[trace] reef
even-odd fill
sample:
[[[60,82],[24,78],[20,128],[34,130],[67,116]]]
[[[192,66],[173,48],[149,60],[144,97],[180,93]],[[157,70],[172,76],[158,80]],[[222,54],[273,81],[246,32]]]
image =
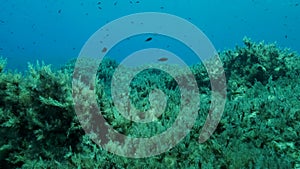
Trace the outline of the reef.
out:
[[[288,49],[281,49],[276,43],[268,44],[264,42],[255,43],[248,38],[244,38],[244,46],[238,46],[234,49],[224,51],[219,53],[225,71],[227,87],[226,105],[221,120],[211,138],[202,144],[198,142],[199,134],[210,106],[211,100],[211,84],[206,70],[202,62],[189,67],[199,87],[199,95],[201,104],[196,121],[190,133],[175,146],[167,152],[147,158],[129,158],[118,156],[105,150],[92,141],[85,133],[82,127],[94,127],[87,123],[80,123],[75,112],[73,94],[79,94],[86,95],[87,100],[82,100],[81,109],[87,111],[91,108],[88,102],[88,95],[91,94],[85,84],[77,81],[82,88],[72,89],[73,70],[76,60],[72,61],[60,69],[54,69],[43,63],[29,64],[27,72],[19,72],[5,69],[6,59],[0,58],[0,163],[2,168],[146,168],[300,168],[300,162],[300,58],[298,54]],[[174,122],[179,112],[180,92],[177,82],[167,73],[154,69],[149,69],[140,73],[130,83],[130,99],[137,109],[144,111],[150,108],[149,95],[153,89],[158,89],[164,92],[168,97],[165,112],[159,117],[155,123],[141,123],[133,122],[121,116],[115,108],[111,96],[110,84],[114,73],[119,64],[115,60],[105,59],[99,66],[96,77],[95,86],[98,105],[107,125],[111,126],[117,131],[123,134],[134,137],[149,137],[167,130]],[[186,78],[185,74],[174,68],[178,77],[182,79]],[[83,114],[88,120],[92,120],[94,115]],[[109,140],[102,140],[105,145],[110,146]],[[93,128],[96,132],[100,128]],[[123,140],[124,145],[127,140]]]

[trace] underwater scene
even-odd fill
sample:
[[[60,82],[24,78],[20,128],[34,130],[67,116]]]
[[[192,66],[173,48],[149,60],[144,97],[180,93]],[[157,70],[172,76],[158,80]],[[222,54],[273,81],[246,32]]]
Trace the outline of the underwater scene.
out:
[[[209,0],[83,0],[65,1],[51,0],[0,0],[1,7],[0,18],[0,169],[24,168],[29,169],[92,169],[96,168],[115,169],[131,168],[136,169],[152,168],[217,169],[300,169],[300,0],[255,0],[233,1]]]

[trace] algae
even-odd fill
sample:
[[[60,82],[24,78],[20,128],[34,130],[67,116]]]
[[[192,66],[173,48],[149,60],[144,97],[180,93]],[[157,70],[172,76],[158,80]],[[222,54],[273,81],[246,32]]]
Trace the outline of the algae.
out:
[[[0,160],[2,168],[165,168],[300,168],[300,103],[300,66],[300,62],[298,54],[288,49],[282,49],[275,44],[256,43],[245,37],[243,46],[238,46],[234,49],[224,51],[219,54],[224,66],[227,82],[227,100],[223,116],[216,130],[210,139],[202,144],[198,142],[199,134],[204,122],[211,100],[210,83],[206,69],[201,63],[191,66],[190,68],[198,84],[201,101],[197,119],[190,133],[175,147],[164,153],[153,157],[136,159],[121,157],[108,152],[96,144],[84,133],[82,126],[90,127],[94,131],[100,130],[101,126],[93,126],[93,119],[97,118],[97,114],[83,114],[88,122],[80,124],[74,111],[74,101],[72,95],[72,79],[75,60],[71,62],[59,70],[52,69],[50,65],[36,63],[35,65],[29,64],[27,72],[23,73],[10,71],[5,69],[6,59],[0,58]],[[102,114],[109,125],[119,132],[127,135],[139,137],[149,137],[167,130],[172,124],[177,115],[180,92],[177,82],[167,73],[152,69],[144,71],[134,78],[130,84],[131,90],[131,100],[137,108],[143,111],[149,109],[149,94],[153,88],[158,88],[168,96],[165,112],[154,122],[147,124],[136,123],[122,117],[115,108],[111,97],[110,84],[114,72],[118,65],[115,60],[105,59],[99,66],[95,84],[97,100]],[[80,87],[73,92],[82,94],[86,96],[86,100],[82,100],[81,108],[86,111],[90,110],[88,102],[90,91],[82,82],[76,81]],[[184,79],[185,75],[176,69],[179,77]],[[120,140],[120,145],[126,145],[126,140]],[[101,140],[111,146],[108,140]]]

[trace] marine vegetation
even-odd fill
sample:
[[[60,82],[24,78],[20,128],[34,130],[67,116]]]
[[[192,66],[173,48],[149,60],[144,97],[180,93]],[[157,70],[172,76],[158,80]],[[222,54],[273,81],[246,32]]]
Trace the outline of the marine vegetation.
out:
[[[198,84],[201,101],[198,117],[190,133],[174,147],[165,153],[147,158],[125,158],[106,151],[92,141],[82,128],[82,125],[90,126],[90,124],[80,124],[75,112],[72,92],[89,95],[89,91],[82,88],[72,91],[72,79],[75,60],[60,69],[54,69],[43,63],[29,64],[27,72],[19,72],[5,69],[6,59],[0,58],[0,168],[79,168],[206,168],[221,168],[225,169],[246,168],[300,168],[300,59],[298,54],[288,49],[283,49],[274,43],[270,44],[262,42],[256,43],[245,37],[243,46],[238,46],[234,49],[221,52],[219,54],[224,66],[227,82],[227,100],[222,118],[216,130],[208,141],[200,144],[198,140],[200,131],[204,123],[211,101],[210,82],[205,67],[200,63],[189,66]],[[110,84],[113,75],[119,63],[110,59],[105,59],[99,66],[95,82],[97,102],[108,125],[123,134],[136,137],[150,137],[166,130],[172,125],[178,114],[180,98],[180,92],[177,82],[167,73],[154,69],[148,69],[138,74],[130,83],[130,99],[137,109],[143,111],[149,108],[149,93],[155,88],[164,92],[168,97],[165,111],[155,123],[139,123],[130,121],[121,116],[115,108],[111,97]],[[89,110],[88,100],[82,100],[82,110]],[[181,78],[186,77],[177,70]],[[108,140],[102,140],[106,144],[110,146]]]

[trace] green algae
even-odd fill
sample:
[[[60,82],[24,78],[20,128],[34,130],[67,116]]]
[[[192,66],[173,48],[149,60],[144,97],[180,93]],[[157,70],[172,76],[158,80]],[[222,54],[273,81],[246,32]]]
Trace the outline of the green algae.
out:
[[[12,72],[5,69],[6,59],[0,59],[0,130],[1,134],[0,145],[0,156],[1,166],[8,168],[166,168],[300,168],[300,122],[300,86],[300,60],[297,54],[287,49],[281,49],[276,44],[256,43],[245,37],[243,46],[220,53],[220,57],[223,62],[227,81],[227,101],[221,121],[210,139],[202,144],[198,142],[199,134],[204,122],[211,101],[210,82],[205,67],[200,63],[190,67],[198,84],[201,102],[197,120],[189,134],[177,146],[162,154],[148,158],[134,159],[121,157],[108,152],[96,144],[85,134],[81,126],[93,127],[90,123],[80,124],[74,110],[71,84],[74,61],[60,70],[54,70],[48,65],[41,64],[29,65],[27,73]],[[130,85],[131,89],[131,102],[142,111],[149,109],[149,94],[153,88],[158,88],[169,96],[165,112],[155,123],[143,124],[132,122],[122,117],[114,107],[111,97],[110,84],[114,71],[118,66],[117,62],[107,59],[99,65],[96,82],[96,93],[101,112],[109,125],[119,132],[128,135],[138,137],[149,137],[167,130],[178,116],[179,91],[177,82],[166,73],[152,69],[143,72],[133,79]],[[91,92],[81,83],[82,88],[77,88],[74,92],[86,95],[86,99]],[[82,109],[88,111],[89,107],[87,100],[82,100]],[[96,117],[86,115],[88,121]],[[178,76],[184,77],[177,68]],[[119,144],[126,144],[126,139]]]

